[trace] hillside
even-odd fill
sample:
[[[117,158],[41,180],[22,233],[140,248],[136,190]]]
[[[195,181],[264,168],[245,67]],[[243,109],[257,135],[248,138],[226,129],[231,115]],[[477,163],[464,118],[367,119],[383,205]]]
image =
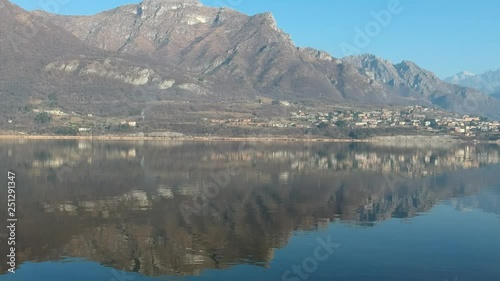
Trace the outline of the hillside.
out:
[[[271,13],[249,16],[230,9],[207,7],[196,0],[148,0],[136,5],[128,5],[90,16],[67,16],[50,14],[42,11],[28,12],[4,0],[0,0],[2,6],[0,36],[7,39],[0,42],[3,51],[0,57],[3,66],[0,72],[0,91],[2,98],[0,126],[6,127],[10,119],[26,128],[33,128],[33,109],[45,110],[55,108],[85,116],[90,114],[106,118],[118,118],[154,116],[156,128],[171,128],[185,123],[194,124],[203,117],[239,112],[236,116],[267,111],[240,105],[260,99],[285,100],[316,106],[352,104],[358,106],[384,106],[389,104],[438,106],[447,110],[499,119],[500,101],[483,95],[478,91],[444,83],[432,73],[406,61],[395,65],[373,56],[364,56],[339,59],[319,50],[296,47],[288,34],[279,28]],[[233,109],[227,109],[227,102],[233,103]]]

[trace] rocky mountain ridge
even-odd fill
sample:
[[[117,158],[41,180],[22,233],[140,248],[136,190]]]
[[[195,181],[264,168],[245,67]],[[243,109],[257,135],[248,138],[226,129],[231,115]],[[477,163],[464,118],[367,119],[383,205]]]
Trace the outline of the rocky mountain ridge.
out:
[[[416,100],[421,99],[429,101],[433,104],[457,112],[473,112],[479,109],[488,109],[493,113],[498,110],[496,101],[484,95],[480,91],[451,84],[442,81],[433,73],[420,67],[414,63],[409,61],[402,61],[401,63],[395,64],[383,59],[377,57],[373,55],[365,54],[365,55],[346,57],[343,61],[357,67],[359,73],[369,78],[373,82],[377,82],[382,84],[389,88],[389,91],[395,91],[402,95]]]

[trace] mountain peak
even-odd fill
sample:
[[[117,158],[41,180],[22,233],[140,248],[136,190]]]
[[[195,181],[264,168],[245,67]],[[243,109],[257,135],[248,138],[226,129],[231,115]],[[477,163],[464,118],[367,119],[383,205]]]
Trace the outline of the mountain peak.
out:
[[[372,59],[376,60],[381,59],[373,54],[366,53],[364,54],[356,55],[359,57],[365,59]]]
[[[198,0],[145,0],[140,4],[143,6],[155,6],[172,5],[191,6],[195,5],[196,6],[202,6],[202,3]]]
[[[456,84],[460,84],[460,82],[476,76],[476,75],[470,72],[466,71],[461,71],[463,72],[460,72],[451,77],[446,78],[444,81],[449,83]]]
[[[345,58],[348,61],[356,61],[358,60],[368,62],[380,62],[386,64],[391,64],[393,63],[385,59],[379,57],[373,54],[368,53],[364,53],[364,54],[350,56]]]
[[[410,67],[415,67],[420,68],[417,64],[411,61],[407,60],[403,60],[399,65],[402,65]]]
[[[460,79],[458,80],[467,79],[465,78],[476,76],[476,75],[468,71],[464,70],[465,71],[462,71],[458,73],[451,77],[450,76],[450,80],[451,78]]]
[[[476,75],[468,71],[463,71],[459,73],[459,75],[468,76],[474,76]]]
[[[271,12],[263,12],[265,13],[260,13],[253,16],[251,17],[254,19],[259,19],[263,21],[268,22],[272,25],[275,26],[277,26],[277,24],[276,20]]]
[[[182,9],[188,7],[201,7],[204,5],[198,0],[143,0],[143,2],[139,4],[139,9],[140,7],[141,11],[146,11],[151,10],[151,11],[164,9],[169,10],[175,10]]]
[[[162,4],[179,3],[191,4],[194,3],[201,3],[200,0],[143,0],[142,3],[147,4]]]

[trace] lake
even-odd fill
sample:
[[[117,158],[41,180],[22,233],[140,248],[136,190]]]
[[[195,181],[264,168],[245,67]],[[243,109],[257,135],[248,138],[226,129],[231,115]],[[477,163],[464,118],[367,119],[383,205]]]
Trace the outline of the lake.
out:
[[[16,173],[16,243],[16,274],[7,273],[7,229],[0,230],[1,280],[93,281],[216,280],[290,280],[324,280],[389,281],[394,280],[463,281],[500,280],[500,147],[493,145],[464,145],[440,144],[433,147],[414,147],[359,144],[199,142],[152,141],[148,142],[71,140],[54,141],[0,140],[0,169],[5,187],[0,190],[0,219],[7,225],[7,171]]]

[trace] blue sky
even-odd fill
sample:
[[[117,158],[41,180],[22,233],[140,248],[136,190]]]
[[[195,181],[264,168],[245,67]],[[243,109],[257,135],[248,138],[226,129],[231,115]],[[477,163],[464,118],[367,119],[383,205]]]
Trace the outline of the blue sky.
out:
[[[444,78],[463,70],[479,73],[500,68],[500,14],[500,1],[444,0],[359,0],[355,1],[345,0],[317,0],[313,1],[295,0],[201,0],[207,6],[227,6],[250,15],[269,11],[273,13],[280,27],[290,34],[297,46],[309,46],[327,51],[336,57],[342,57],[347,54],[356,53],[371,53],[394,62],[410,60],[436,73],[439,77]],[[62,14],[91,14],[125,4],[137,3],[141,0],[11,0],[15,3],[29,10],[36,9],[43,9]],[[375,14],[382,15],[377,22]]]

